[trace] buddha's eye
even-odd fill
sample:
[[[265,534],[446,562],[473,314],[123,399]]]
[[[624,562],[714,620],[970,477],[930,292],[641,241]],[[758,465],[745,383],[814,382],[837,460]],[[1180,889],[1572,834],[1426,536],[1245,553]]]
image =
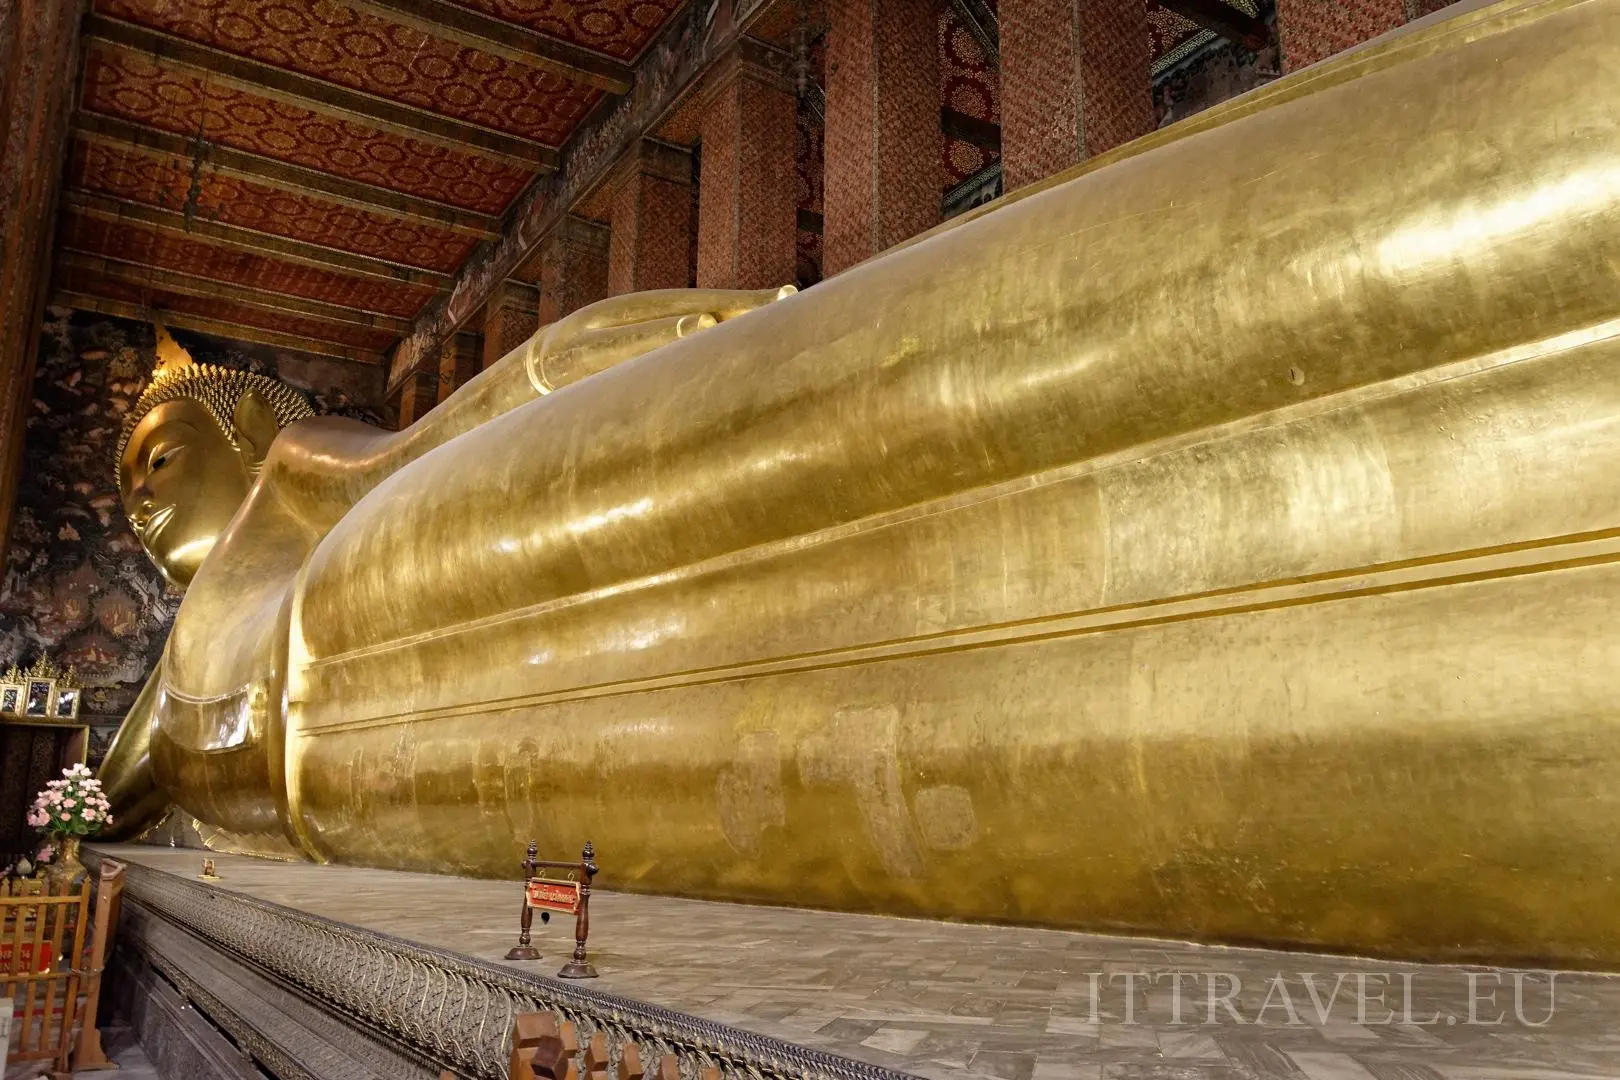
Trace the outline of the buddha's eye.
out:
[[[160,452],[151,459],[149,466],[149,471],[156,471],[162,468],[172,460],[178,452],[179,447],[172,447]]]

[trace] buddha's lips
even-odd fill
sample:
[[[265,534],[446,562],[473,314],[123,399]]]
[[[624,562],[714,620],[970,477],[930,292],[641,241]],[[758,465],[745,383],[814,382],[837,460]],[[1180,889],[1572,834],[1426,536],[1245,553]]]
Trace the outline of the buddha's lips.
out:
[[[157,510],[150,516],[140,532],[140,538],[143,545],[149,547],[163,529],[171,519],[174,513],[174,507],[170,505]]]

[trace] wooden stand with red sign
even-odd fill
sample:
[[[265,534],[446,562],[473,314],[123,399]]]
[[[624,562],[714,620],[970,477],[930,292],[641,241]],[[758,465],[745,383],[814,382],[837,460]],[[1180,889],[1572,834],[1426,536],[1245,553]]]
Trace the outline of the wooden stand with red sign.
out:
[[[520,919],[520,935],[518,943],[505,955],[507,960],[536,960],[541,955],[531,944],[532,913],[539,909],[543,921],[548,921],[551,914],[573,915],[576,920],[573,958],[557,973],[559,978],[596,978],[598,973],[588,961],[586,946],[589,927],[589,901],[592,881],[597,871],[592,843],[585,843],[580,862],[539,861],[536,841],[530,841],[523,864],[525,871],[525,893]],[[568,878],[543,877],[539,872],[546,869],[574,871]]]

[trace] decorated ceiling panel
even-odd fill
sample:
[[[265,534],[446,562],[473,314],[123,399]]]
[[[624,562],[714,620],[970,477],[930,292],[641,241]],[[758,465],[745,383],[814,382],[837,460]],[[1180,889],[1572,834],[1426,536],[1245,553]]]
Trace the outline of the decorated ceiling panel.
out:
[[[96,0],[97,12],[146,25],[225,51],[416,107],[552,145],[560,145],[601,96],[600,90],[568,80],[543,67],[516,63],[359,12],[328,0]]]
[[[59,233],[59,246],[123,261],[163,268],[206,278],[401,317],[412,317],[432,295],[431,289],[297,265],[257,254],[226,249],[196,239],[164,233],[146,227],[91,218],[70,210],[64,215]]]
[[[471,152],[461,153],[251,94],[212,85],[188,73],[167,69],[150,57],[99,43],[91,46],[86,61],[83,108],[189,137],[200,135],[229,147],[483,213],[499,214],[530,181],[530,170]]]
[[[197,297],[149,287],[82,268],[69,266],[59,270],[57,285],[67,291],[136,304],[157,312],[175,312],[322,341],[337,343],[379,352],[393,343],[394,334],[368,327],[318,320],[266,309],[218,297]]]
[[[1220,46],[1224,42],[1215,33],[1200,26],[1178,13],[1149,0],[1147,9],[1150,41],[1151,71],[1156,82],[1184,63],[1207,52],[1209,48]],[[1260,9],[1257,0],[1223,0],[1230,6],[1250,16],[1257,16]]]
[[[596,51],[620,60],[630,60],[638,55],[684,0],[504,0],[454,0],[460,5]]]
[[[772,4],[749,28],[750,36],[790,52],[799,48],[801,42],[813,42],[826,32],[828,19],[826,0],[791,0]]]
[[[1210,31],[1205,30],[1185,17],[1151,1],[1148,5],[1148,19],[1150,43],[1150,53],[1155,74],[1214,37]]]
[[[74,144],[68,179],[72,187],[179,211],[190,205],[198,217],[411,265],[451,273],[475,244],[471,238],[446,230],[288,192],[213,172],[204,164],[193,177],[192,163],[183,158],[79,141]]]

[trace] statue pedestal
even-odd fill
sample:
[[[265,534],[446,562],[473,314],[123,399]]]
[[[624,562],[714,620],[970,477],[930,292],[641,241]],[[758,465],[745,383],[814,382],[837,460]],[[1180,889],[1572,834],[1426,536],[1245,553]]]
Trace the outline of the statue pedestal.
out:
[[[572,929],[561,919],[534,936],[545,963],[503,961],[523,884],[217,856],[223,882],[209,887],[194,880],[195,854],[129,845],[99,849],[129,863],[124,943],[173,982],[244,1012],[244,1029],[280,1030],[254,1010],[276,1010],[274,1019],[385,1074],[377,1041],[420,1055],[461,1076],[500,1076],[510,1010],[550,1012],[579,1026],[583,1051],[591,1022],[648,1046],[653,1031],[683,1059],[707,1055],[729,1075],[757,1067],[762,1076],[883,1079],[909,1076],[1088,1075],[1097,1064],[1160,1069],[1166,1056],[1218,1073],[1226,1060],[1271,1076],[1287,1056],[1349,1055],[1370,1075],[1438,1074],[1459,1060],[1490,1061],[1500,1038],[1513,1038],[1516,1075],[1557,1070],[1608,1035],[1620,1010],[1620,979],[1560,972],[1550,1000],[1545,975],[1490,969],[1470,983],[1462,968],[999,926],[969,925],[596,891],[592,903],[591,957],[601,977],[588,983],[559,981],[551,966],[568,953]],[[1271,979],[1284,977],[1296,1023],[1275,994],[1257,1017]],[[1398,1028],[1409,1014],[1440,1038],[1421,1040]],[[1501,1024],[1468,1023],[1471,991],[1478,1019],[1506,1014]],[[1511,1001],[1516,975],[1522,975],[1522,1024]],[[1319,1021],[1305,980],[1329,1009]]]

